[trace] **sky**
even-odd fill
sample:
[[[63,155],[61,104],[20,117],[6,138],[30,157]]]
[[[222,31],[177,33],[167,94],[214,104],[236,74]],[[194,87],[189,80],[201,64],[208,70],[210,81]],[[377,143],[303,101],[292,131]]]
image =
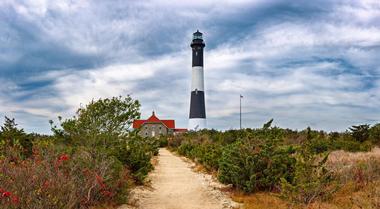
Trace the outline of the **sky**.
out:
[[[130,95],[141,102],[142,119],[149,117],[154,109],[159,118],[176,120],[176,127],[186,128],[188,121],[191,79],[191,34],[198,29],[202,32],[206,44],[204,60],[207,116],[208,127],[222,130],[239,128],[239,94],[243,95],[242,103],[243,127],[257,128],[273,117],[274,124],[281,127],[301,130],[307,127],[329,131],[343,131],[352,125],[367,123],[376,125],[380,120],[380,1],[376,0],[226,0],[177,1],[171,0],[144,1],[110,0],[0,0],[0,116],[15,117],[17,123],[28,132],[50,133],[49,119],[57,120],[57,116],[72,117],[77,109],[93,99]]]

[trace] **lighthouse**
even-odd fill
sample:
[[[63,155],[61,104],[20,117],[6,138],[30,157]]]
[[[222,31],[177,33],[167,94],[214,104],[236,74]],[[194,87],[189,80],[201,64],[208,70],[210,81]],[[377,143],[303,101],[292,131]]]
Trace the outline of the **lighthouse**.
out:
[[[190,45],[192,49],[192,72],[191,95],[190,102],[189,125],[189,130],[200,130],[206,128],[206,120],[205,97],[204,80],[203,57],[203,48],[206,47],[202,37],[202,33],[197,30],[193,35],[192,41]]]

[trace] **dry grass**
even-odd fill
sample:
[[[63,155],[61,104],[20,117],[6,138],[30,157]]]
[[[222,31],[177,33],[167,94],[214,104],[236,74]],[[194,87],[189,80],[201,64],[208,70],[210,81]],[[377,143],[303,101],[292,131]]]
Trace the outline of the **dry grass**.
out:
[[[285,201],[276,196],[276,194],[270,193],[266,193],[262,192],[248,195],[242,193],[234,192],[232,195],[232,199],[235,201],[244,205],[243,208],[246,209],[287,209],[289,204]]]
[[[355,182],[350,182],[346,184],[340,189],[338,193],[335,194],[333,198],[330,202],[330,204],[343,209],[347,208],[358,209],[380,209],[380,181],[374,181],[358,189]]]
[[[333,152],[329,157],[327,164],[328,168],[333,171],[338,178],[341,184],[344,185],[348,184],[352,182],[354,183],[357,189],[363,188],[369,184],[374,182],[380,180],[380,148],[374,148],[371,152],[349,153],[350,152],[337,151]]]
[[[158,156],[154,156],[150,159],[152,160],[150,161],[153,166],[153,167],[157,167],[156,166],[158,163]]]
[[[245,209],[300,209],[304,208],[311,209],[380,209],[380,148],[375,148],[370,152],[365,152],[351,153],[343,151],[335,151],[330,154],[328,161],[328,167],[334,171],[339,176],[338,180],[341,186],[338,192],[334,194],[332,198],[326,202],[315,202],[310,205],[296,205],[279,198],[277,194],[266,192],[247,195],[235,192],[232,196],[233,200],[243,203]]]
[[[242,203],[244,209],[312,209],[380,209],[380,181],[372,183],[361,189],[355,192],[355,185],[351,184],[346,185],[337,193],[333,197],[330,201],[326,202],[315,202],[310,205],[296,205],[279,198],[277,194],[266,192],[257,193],[249,195],[241,194],[236,193],[232,195],[232,199],[237,202]]]
[[[341,150],[330,153],[328,161],[329,164],[335,164],[350,165],[354,164],[359,161],[363,161],[368,160],[372,158],[380,159],[380,148],[376,147],[369,152],[360,152],[352,153],[344,151]]]

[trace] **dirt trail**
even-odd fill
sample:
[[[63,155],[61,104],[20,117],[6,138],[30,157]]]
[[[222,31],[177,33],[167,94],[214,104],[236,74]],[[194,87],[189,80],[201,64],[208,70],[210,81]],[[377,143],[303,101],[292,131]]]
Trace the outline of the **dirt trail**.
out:
[[[191,168],[192,164],[174,155],[166,149],[160,149],[158,159],[158,163],[149,177],[151,181],[151,188],[143,187],[139,187],[132,191],[132,197],[136,202],[137,207],[143,209],[219,209],[236,208],[238,205],[227,196],[219,190],[223,185],[214,181],[210,175],[202,174],[194,172]],[[133,208],[132,207],[124,206],[119,209]]]

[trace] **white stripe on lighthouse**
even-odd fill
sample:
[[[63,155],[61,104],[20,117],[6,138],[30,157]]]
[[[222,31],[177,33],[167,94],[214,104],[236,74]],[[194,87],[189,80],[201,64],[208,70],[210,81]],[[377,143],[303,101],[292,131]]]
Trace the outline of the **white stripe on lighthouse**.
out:
[[[189,130],[193,130],[197,131],[199,130],[206,129],[207,127],[206,119],[204,118],[190,118],[189,121],[189,127],[188,125]]]
[[[192,68],[192,80],[191,91],[195,91],[196,90],[200,91],[204,91],[204,76],[203,67],[201,66],[195,66],[193,67]]]

